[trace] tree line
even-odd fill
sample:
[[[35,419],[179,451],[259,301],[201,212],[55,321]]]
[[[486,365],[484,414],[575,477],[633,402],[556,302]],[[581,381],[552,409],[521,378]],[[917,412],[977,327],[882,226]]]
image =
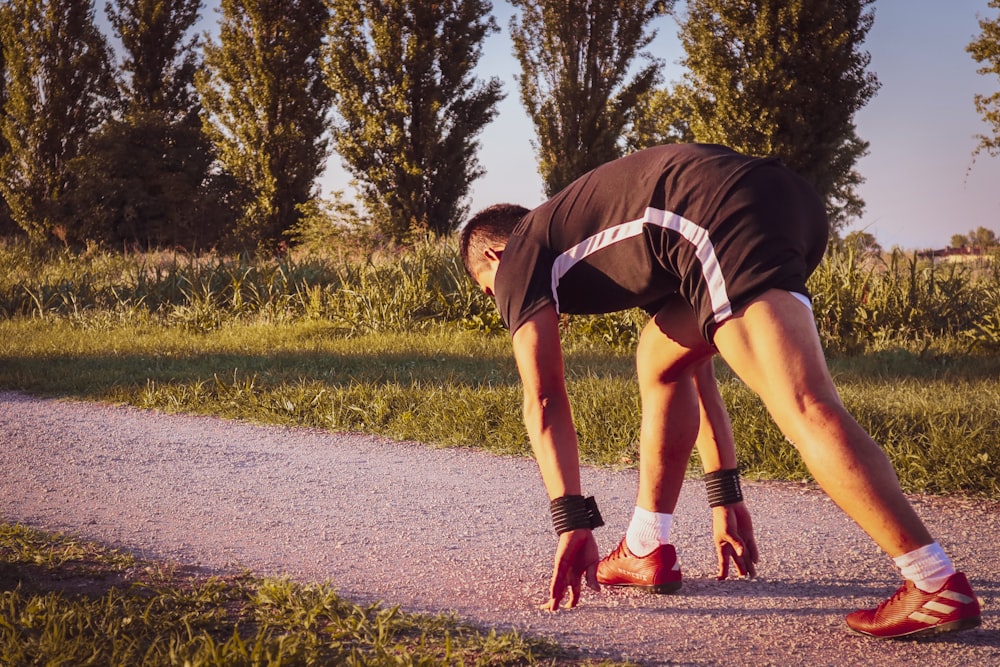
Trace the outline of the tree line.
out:
[[[497,78],[482,80],[475,75],[486,37],[501,30],[489,0],[220,0],[217,32],[194,34],[205,5],[201,0],[109,0],[104,8],[118,51],[98,28],[94,0],[11,0],[0,9],[0,227],[40,243],[100,242],[107,244],[274,247],[307,219],[353,218],[351,205],[319,202],[317,183],[326,163],[336,155],[355,179],[368,225],[388,241],[399,242],[415,232],[447,235],[464,221],[470,185],[484,172],[477,159],[479,134],[492,121],[506,92]],[[551,195],[582,173],[627,152],[667,141],[722,142],[746,153],[777,155],[816,186],[838,226],[862,212],[856,163],[869,149],[852,120],[880,86],[862,45],[874,20],[874,0],[752,0],[736,3],[723,0],[649,0],[509,0],[515,11],[507,28],[520,69],[517,80],[521,100],[534,126],[533,145],[545,189]],[[666,84],[662,76],[663,63],[645,50],[655,36],[654,20],[673,11],[684,50],[682,81]]]

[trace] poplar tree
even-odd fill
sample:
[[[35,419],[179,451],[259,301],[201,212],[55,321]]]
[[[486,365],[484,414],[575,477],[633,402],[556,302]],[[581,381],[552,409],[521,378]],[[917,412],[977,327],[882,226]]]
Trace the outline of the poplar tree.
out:
[[[982,66],[977,70],[978,74],[1000,76],[1000,15],[990,19],[979,19],[980,34],[967,46],[967,50],[975,61]],[[989,94],[975,94],[974,99],[975,108],[991,131],[978,136],[978,142],[974,152],[975,156],[984,151],[991,156],[1000,155],[1000,91]],[[1000,0],[990,0],[988,7],[995,10],[1000,10]]]
[[[219,193],[209,191],[212,156],[209,144],[202,131],[193,77],[198,66],[197,39],[192,32],[202,6],[201,0],[118,0],[105,6],[114,33],[121,41],[123,56],[119,86],[122,108],[120,116],[107,123],[88,143],[86,154],[73,163],[81,187],[75,188],[74,209],[85,216],[91,238],[102,237],[111,242],[129,242],[141,245],[182,245],[190,247],[210,245],[216,241],[228,221],[221,213]]]
[[[10,216],[10,211],[2,192],[2,188],[0,188],[0,235],[11,235],[21,230],[13,221]],[[2,117],[6,96],[6,72],[5,61],[3,53],[2,43],[0,43],[0,117]],[[0,131],[0,164],[3,164],[4,156],[9,152],[9,145]]]
[[[626,152],[629,152],[663,144],[695,141],[688,123],[689,114],[683,100],[666,88],[654,88],[639,99],[632,122],[625,132]]]
[[[855,189],[864,181],[854,166],[867,152],[869,143],[858,137],[853,116],[873,97],[879,86],[876,75],[867,71],[871,55],[860,49],[873,23],[872,0],[749,0],[737,3],[726,0],[688,0],[686,14],[679,19],[681,41],[685,49],[683,82],[675,91],[690,114],[687,123],[696,141],[720,143],[749,154],[779,156],[787,165],[811,182],[825,201],[835,227],[862,213],[864,204]]]
[[[170,121],[183,121],[198,113],[197,95],[194,89],[194,76],[198,63],[197,51],[198,43],[197,37],[191,34],[203,6],[202,0],[115,0],[106,4],[106,11],[110,22],[124,49],[124,59],[122,67],[128,78],[122,82],[121,91],[127,115],[148,111],[157,112]]]
[[[329,150],[325,135],[331,97],[320,63],[328,13],[324,0],[222,0],[218,43],[208,40],[204,47],[204,66],[195,77],[203,109],[203,124],[224,170],[239,184],[245,200],[235,233],[244,243],[267,246],[276,242],[301,218],[299,207],[312,199]]]
[[[421,0],[327,0],[332,12],[326,67],[329,84],[336,94],[333,134],[337,152],[358,182],[360,193],[377,229],[396,242],[405,239],[411,232],[424,230],[443,235],[457,228],[467,213],[466,199],[471,183],[483,173],[476,158],[479,132],[494,118],[502,93],[498,78],[481,83],[474,76],[485,36],[497,30],[489,2],[482,0],[444,0],[432,3]]]
[[[533,143],[546,194],[552,195],[588,170],[621,156],[624,146],[623,137],[645,97],[658,82],[661,62],[642,52],[657,34],[648,27],[653,19],[667,10],[674,3],[650,0],[583,0],[576,2],[561,0],[510,0],[520,11],[520,18],[513,17],[510,24],[515,54],[522,68],[518,76],[522,102],[535,127],[536,139]],[[637,58],[645,63],[632,71]]]
[[[0,6],[0,46],[4,54],[5,99],[0,117],[0,134],[6,143],[6,151],[0,157],[0,192],[10,208],[13,219],[35,243],[51,240],[53,233],[65,240],[76,237],[71,212],[67,212],[65,199],[70,187],[69,164],[79,154],[85,138],[108,118],[115,92],[109,47],[94,23],[94,3],[84,0],[25,0]]]

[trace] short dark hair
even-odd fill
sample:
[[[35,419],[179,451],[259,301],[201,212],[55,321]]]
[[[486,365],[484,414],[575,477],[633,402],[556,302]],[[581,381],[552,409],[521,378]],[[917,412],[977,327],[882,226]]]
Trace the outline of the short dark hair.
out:
[[[466,272],[474,281],[484,262],[482,258],[485,251],[490,245],[505,245],[514,229],[524,216],[529,213],[529,209],[515,204],[495,204],[476,213],[463,227],[460,238],[460,252]]]

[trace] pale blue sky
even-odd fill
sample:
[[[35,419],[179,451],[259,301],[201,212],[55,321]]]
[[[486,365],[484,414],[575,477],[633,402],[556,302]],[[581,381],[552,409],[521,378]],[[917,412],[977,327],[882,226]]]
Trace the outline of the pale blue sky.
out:
[[[876,73],[882,84],[877,96],[855,116],[859,136],[870,143],[870,153],[857,164],[866,181],[859,191],[866,204],[865,215],[849,229],[866,229],[886,248],[897,246],[907,249],[945,247],[953,236],[984,225],[1000,234],[1000,159],[983,154],[972,164],[977,134],[989,130],[975,111],[972,95],[1000,90],[1000,79],[976,74],[977,65],[964,49],[979,32],[978,18],[997,16],[984,0],[876,0],[875,23],[863,48],[872,54],[870,70]],[[517,63],[512,54],[508,25],[512,9],[505,0],[493,0],[494,13],[502,30],[488,39],[478,73],[481,78],[496,76],[502,79],[507,98],[500,104],[498,118],[480,134],[480,162],[487,174],[472,184],[470,207],[474,211],[498,201],[512,201],[531,207],[544,200],[532,146],[533,128],[521,106],[515,79]],[[673,19],[666,17],[657,20],[658,37],[652,46],[655,55],[666,62],[664,77],[668,82],[679,80],[681,51]],[[338,157],[333,155],[323,182],[326,189],[350,189]],[[203,24],[214,25],[217,16],[212,8],[203,11]]]

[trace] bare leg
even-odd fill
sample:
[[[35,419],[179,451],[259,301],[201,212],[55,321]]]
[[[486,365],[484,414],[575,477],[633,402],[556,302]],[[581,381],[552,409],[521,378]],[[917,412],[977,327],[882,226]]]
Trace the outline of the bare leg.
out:
[[[773,289],[720,326],[714,339],[720,353],[734,371],[760,396],[782,432],[795,444],[810,472],[826,493],[891,556],[895,557],[931,543],[932,538],[901,491],[894,469],[882,450],[844,408],[829,374],[812,315],[806,307],[787,292]]]
[[[673,514],[692,450],[701,430],[700,422],[708,416],[700,409],[698,390],[694,378],[696,371],[703,386],[711,382],[711,389],[718,395],[711,372],[711,357],[714,351],[702,338],[690,307],[679,298],[665,305],[647,325],[641,335],[637,351],[637,366],[642,416],[640,435],[638,506],[651,511]],[[712,410],[720,409],[725,417],[725,409],[720,398]],[[706,433],[713,433],[706,426]]]

